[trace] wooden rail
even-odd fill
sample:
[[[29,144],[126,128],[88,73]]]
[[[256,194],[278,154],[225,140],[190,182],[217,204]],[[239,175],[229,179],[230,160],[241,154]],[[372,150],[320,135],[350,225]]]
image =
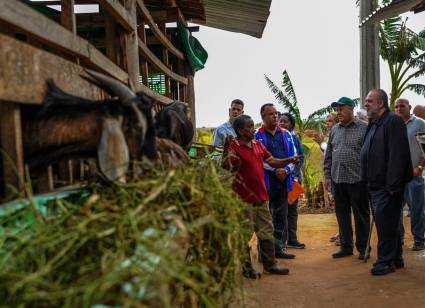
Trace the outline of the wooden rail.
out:
[[[98,0],[100,6],[102,6],[120,25],[126,30],[130,32],[134,31],[135,29],[133,25],[136,23],[134,19],[128,12],[124,6],[120,4],[117,0]]]
[[[166,36],[165,34],[161,32],[161,31],[155,22],[142,0],[137,0],[137,5],[150,28],[151,30],[161,43],[172,53],[179,59],[181,60],[185,60],[185,57],[183,53],[176,48]]]
[[[74,95],[94,99],[100,99],[101,95],[100,89],[79,76],[84,73],[82,67],[60,57],[0,33],[0,59],[8,59],[2,63],[0,77],[0,104],[5,103],[1,101],[17,102],[28,104],[41,104],[44,98],[45,86],[46,79],[52,79],[65,91]]]
[[[57,48],[66,53],[83,59],[87,61],[98,69],[107,73],[124,82],[128,82],[128,74],[111,61],[87,41],[75,35],[70,31],[26,5],[16,0],[0,0],[0,20],[26,33],[34,36],[41,40],[45,43]]]
[[[146,57],[149,62],[153,64],[159,69],[165,73],[168,76],[174,80],[175,80],[185,85],[189,84],[188,83],[188,79],[175,73],[167,67],[166,66],[161,60],[157,58],[153,52],[151,52],[147,45],[140,40],[138,40],[138,44],[139,48],[141,51]]]

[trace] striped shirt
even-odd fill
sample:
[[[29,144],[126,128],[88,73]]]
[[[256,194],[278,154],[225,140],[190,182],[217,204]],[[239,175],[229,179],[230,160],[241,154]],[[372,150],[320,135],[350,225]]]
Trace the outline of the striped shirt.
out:
[[[361,181],[361,174],[360,153],[367,127],[367,124],[360,120],[356,119],[345,126],[340,123],[337,124],[333,127],[329,137],[328,145],[326,150],[324,162],[324,170],[325,178],[331,180],[336,183],[355,183]]]

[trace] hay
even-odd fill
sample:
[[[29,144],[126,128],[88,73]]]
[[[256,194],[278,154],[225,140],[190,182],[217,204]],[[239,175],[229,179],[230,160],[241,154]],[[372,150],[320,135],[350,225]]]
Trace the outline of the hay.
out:
[[[1,218],[0,241],[0,297],[4,305],[38,307],[94,307],[99,304],[112,307],[137,306],[158,306],[162,307],[181,306],[224,306],[241,297],[240,260],[245,248],[249,234],[243,211],[244,205],[230,190],[228,181],[223,181],[213,164],[202,163],[170,171],[158,171],[142,181],[135,181],[123,186],[107,187],[96,185],[87,188],[90,198],[77,197],[72,200],[54,202],[49,208],[49,213],[40,219],[31,206]]]

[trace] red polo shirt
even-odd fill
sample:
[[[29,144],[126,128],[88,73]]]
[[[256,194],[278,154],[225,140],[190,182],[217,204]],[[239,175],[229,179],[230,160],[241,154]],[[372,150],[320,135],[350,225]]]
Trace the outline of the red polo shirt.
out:
[[[238,159],[240,165],[233,184],[233,190],[246,202],[251,204],[268,200],[268,194],[265,185],[263,163],[266,159],[272,156],[267,150],[262,143],[252,139],[251,147],[239,139],[235,139],[229,146],[229,153],[230,153],[237,157],[231,159],[232,163],[237,164]]]

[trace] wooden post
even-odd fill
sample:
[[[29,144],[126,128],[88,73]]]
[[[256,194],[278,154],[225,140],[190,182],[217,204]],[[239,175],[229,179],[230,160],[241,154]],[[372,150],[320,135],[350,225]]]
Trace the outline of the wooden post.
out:
[[[76,20],[74,10],[75,0],[61,0],[61,24],[66,28],[75,34],[77,33]],[[74,183],[73,182],[73,160],[64,160],[59,162],[59,170],[58,175],[60,179],[70,184]],[[46,189],[49,190],[53,189],[54,184],[53,181],[53,173],[51,167],[47,174],[47,181],[46,179],[47,184]]]
[[[163,57],[163,63],[169,68],[170,68],[168,50],[164,45],[162,49]],[[165,96],[172,98],[171,91],[170,83],[170,79],[169,77],[165,75],[165,85],[166,91]],[[166,24],[164,23],[159,24],[160,31],[162,31],[165,36],[167,36],[166,28]]]
[[[116,28],[117,26],[113,18],[107,14],[104,14],[105,18],[105,31],[106,51],[106,55],[111,61],[116,62],[117,62],[117,51],[115,42],[117,33],[116,32]]]
[[[54,188],[53,171],[52,166],[48,166],[46,170],[41,173],[38,178],[37,189],[38,189],[38,193],[45,193],[53,190]]]
[[[22,136],[21,123],[20,108],[19,104],[8,102],[0,101],[0,140],[2,151],[0,158],[2,160],[3,172],[2,176],[4,180],[5,192],[7,186],[15,187],[18,191],[22,191],[24,184],[23,180],[24,178],[24,164],[23,151]]]
[[[76,34],[76,20],[74,12],[74,0],[62,0],[61,3],[61,24],[66,28],[75,34]]]
[[[145,86],[149,87],[148,76],[148,65],[147,61],[143,58],[140,59],[141,74],[143,82]],[[139,31],[138,29],[139,38],[143,43],[147,44],[147,40],[146,35],[145,25],[144,21],[141,21]]]
[[[194,76],[190,74],[187,75],[188,80],[187,93],[187,102],[190,108],[191,114],[191,120],[194,128],[195,134],[194,136],[196,136],[196,119],[195,100],[194,80]]]
[[[127,10],[129,14],[132,18],[133,26],[134,31],[124,35],[125,41],[126,65],[129,76],[129,80],[135,87],[139,82],[139,57],[138,44],[137,25],[137,21],[136,0],[124,0],[124,6]]]
[[[378,23],[373,22],[365,25],[360,28],[360,47],[361,51],[360,58],[360,96],[363,106],[363,101],[369,91],[375,88],[379,88],[380,84],[379,50]],[[360,21],[362,20],[371,14],[377,6],[377,0],[360,0]]]

